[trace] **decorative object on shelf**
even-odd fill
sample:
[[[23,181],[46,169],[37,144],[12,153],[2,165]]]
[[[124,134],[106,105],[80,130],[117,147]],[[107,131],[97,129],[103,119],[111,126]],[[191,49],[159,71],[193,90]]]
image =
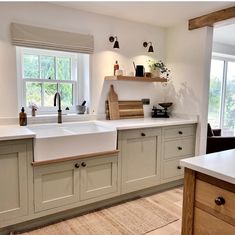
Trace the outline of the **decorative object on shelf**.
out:
[[[38,107],[35,103],[32,102],[29,104],[29,108],[31,108],[31,112],[32,116],[36,116],[36,112],[38,108]]]
[[[117,76],[116,71],[119,70],[119,65],[117,60],[116,59],[114,66],[114,77],[116,74]]]
[[[172,106],[173,103],[171,102],[167,102],[169,103],[159,103],[159,107],[160,106],[164,109],[160,109],[154,106],[153,105],[152,113],[152,117],[155,118],[169,118],[169,113],[167,109]]]
[[[123,76],[119,75],[121,76],[105,76],[105,80],[122,81],[136,81],[141,82],[139,81],[144,82],[157,82],[166,83],[168,80],[166,78],[158,77],[143,77],[127,76]]]
[[[149,43],[150,45],[148,49],[149,54],[150,53],[153,53],[154,51],[152,44],[152,42],[144,42],[143,45],[144,48],[145,46],[145,49],[148,45]]]
[[[135,76],[138,77],[144,77],[144,75],[145,69],[143,65],[136,65],[135,68]]]
[[[114,87],[111,83],[110,88],[108,95],[108,100],[109,114],[110,120],[120,119],[118,103],[118,96],[116,92],[114,91]]]
[[[149,72],[145,72],[144,75],[144,77],[149,78],[151,78],[151,73]]]
[[[161,60],[157,61],[153,60],[149,60],[148,63],[150,70],[154,77],[156,76],[157,77],[163,76],[168,80],[170,75],[170,71],[166,66]]]
[[[111,36],[110,35],[109,40],[111,43],[114,42],[113,48],[119,49],[119,47],[120,49],[118,40],[117,36]]]

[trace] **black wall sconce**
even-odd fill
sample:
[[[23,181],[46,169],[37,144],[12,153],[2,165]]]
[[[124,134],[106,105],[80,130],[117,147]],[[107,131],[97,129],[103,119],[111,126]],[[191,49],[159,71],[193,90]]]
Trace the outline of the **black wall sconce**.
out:
[[[149,52],[153,53],[155,51],[153,49],[152,42],[144,42],[143,45],[145,48],[148,46],[149,43],[150,45],[148,49],[148,53]]]
[[[120,49],[118,40],[117,36],[112,37],[114,36],[110,36],[109,39],[110,42],[114,42],[113,48],[115,48],[119,49],[119,47]]]

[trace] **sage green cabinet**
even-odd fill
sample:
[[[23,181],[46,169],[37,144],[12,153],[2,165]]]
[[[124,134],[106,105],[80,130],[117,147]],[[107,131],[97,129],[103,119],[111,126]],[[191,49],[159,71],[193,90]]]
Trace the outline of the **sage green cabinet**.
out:
[[[122,182],[121,187],[122,193],[126,193],[146,188],[160,184],[160,160],[161,138],[161,128],[146,128],[144,129],[140,129],[124,131],[119,131],[119,147],[121,152],[122,162]]]
[[[187,125],[179,125],[175,126],[163,127],[162,131],[163,131],[162,147],[161,170],[161,183],[165,183],[181,179],[183,178],[184,174],[183,168],[181,167],[179,163],[181,159],[195,156],[195,145],[196,125],[192,124]]]
[[[53,163],[46,165],[34,166],[34,173],[35,211],[37,212],[76,203],[83,202],[89,199],[97,199],[98,202],[100,196],[112,194],[112,193],[116,192],[118,188],[117,182],[118,162],[117,160],[118,156],[103,156],[84,159],[72,160],[59,163]]]
[[[57,163],[46,165],[38,166],[34,168],[34,188],[35,212],[62,206],[73,203],[79,200],[79,176],[80,178],[79,170],[76,166],[77,162],[73,161],[69,161],[67,162]]]
[[[8,224],[8,221],[12,221],[17,218],[27,215],[29,206],[28,205],[29,198],[28,195],[29,188],[28,181],[28,170],[29,162],[32,161],[32,140],[20,140],[18,141],[0,141],[0,227],[4,224]]]
[[[116,192],[118,188],[118,165],[117,156],[111,156],[113,157],[109,157],[92,159],[85,160],[81,162],[81,200],[84,200],[98,197]]]

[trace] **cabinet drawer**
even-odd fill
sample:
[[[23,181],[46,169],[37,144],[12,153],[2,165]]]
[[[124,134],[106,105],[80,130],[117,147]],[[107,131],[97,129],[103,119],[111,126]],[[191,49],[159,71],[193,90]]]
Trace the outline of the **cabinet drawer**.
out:
[[[213,185],[198,179],[196,181],[196,189],[195,196],[196,206],[198,203],[200,207],[204,208],[212,214],[217,214],[219,213],[221,218],[225,220],[229,218],[230,223],[234,224],[235,226],[235,193],[226,190]],[[222,197],[224,200],[224,204],[222,205],[217,205],[215,201],[218,197]]]
[[[161,134],[161,128],[141,128],[143,129],[138,129],[122,131],[119,132],[119,139],[122,140],[138,138],[142,138],[147,137],[156,136]]]
[[[235,226],[234,226],[219,219],[197,208],[195,208],[194,213],[194,227],[193,234],[196,235],[234,235],[235,233]]]
[[[163,167],[163,177],[161,178],[166,179],[178,176],[183,175],[184,172],[183,167],[180,166],[180,159],[175,159],[177,160],[173,160],[164,162]]]
[[[188,137],[190,138],[185,138],[174,140],[169,141],[165,141],[164,146],[164,159],[168,159],[181,156],[190,155],[194,155],[195,149],[194,142],[195,142],[193,137]]]
[[[183,137],[190,136],[194,136],[195,134],[195,125],[186,125],[181,126],[177,126],[166,128],[163,129],[163,135],[164,139],[173,138]]]

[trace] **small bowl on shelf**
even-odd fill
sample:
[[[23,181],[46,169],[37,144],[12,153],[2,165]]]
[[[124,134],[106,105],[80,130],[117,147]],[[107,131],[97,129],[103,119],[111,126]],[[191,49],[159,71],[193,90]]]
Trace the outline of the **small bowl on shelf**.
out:
[[[160,106],[165,109],[170,108],[168,107],[172,106],[173,103],[172,102],[168,102],[166,103],[159,103]]]

